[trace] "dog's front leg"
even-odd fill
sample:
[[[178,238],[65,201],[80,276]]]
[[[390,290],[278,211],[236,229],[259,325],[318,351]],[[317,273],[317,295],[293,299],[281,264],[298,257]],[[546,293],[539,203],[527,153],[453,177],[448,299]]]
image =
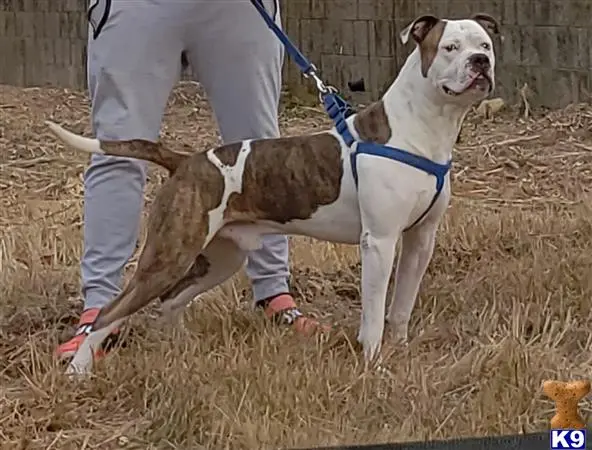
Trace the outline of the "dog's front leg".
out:
[[[369,362],[377,356],[380,350],[384,329],[384,316],[386,309],[386,298],[389,280],[392,269],[396,246],[397,238],[390,236],[379,237],[373,234],[371,230],[365,230],[362,234],[360,243],[361,259],[361,286],[362,310],[361,325],[358,336],[358,341],[363,347],[365,360]]]
[[[401,249],[396,268],[395,281],[389,312],[387,318],[392,331],[394,340],[398,343],[406,343],[408,338],[408,327],[411,315],[418,293],[421,281],[424,275],[433,254],[437,228],[437,224],[429,223],[407,231],[403,233]]]
[[[365,360],[367,364],[377,357],[380,351],[385,324],[386,298],[391,273],[392,273],[397,242],[405,226],[405,222],[414,205],[407,200],[407,192],[402,192],[397,182],[393,183],[393,170],[397,168],[394,162],[385,164],[384,160],[373,156],[359,155],[357,160],[359,178],[358,195],[361,223],[360,245],[361,267],[361,299],[362,307],[361,322],[357,340],[362,345]]]
[[[451,193],[449,177],[447,177],[442,193],[422,222],[417,224],[403,233],[400,252],[395,273],[395,282],[387,319],[396,343],[406,343],[408,338],[408,328],[411,315],[414,307],[421,283],[433,254],[438,227],[449,205]]]

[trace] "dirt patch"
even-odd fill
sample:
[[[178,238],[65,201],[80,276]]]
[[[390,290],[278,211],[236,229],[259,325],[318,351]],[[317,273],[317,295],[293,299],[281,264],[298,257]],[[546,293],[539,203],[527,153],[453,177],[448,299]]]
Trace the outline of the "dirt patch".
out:
[[[2,86],[0,90],[0,409],[0,438],[4,448],[32,449],[129,448],[285,448],[336,444],[418,440],[547,430],[554,405],[540,391],[543,379],[589,377],[592,315],[592,221],[590,197],[592,158],[592,107],[581,104],[526,120],[511,112],[488,121],[470,116],[454,155],[452,205],[448,213],[412,319],[410,347],[396,349],[385,340],[385,372],[365,372],[353,342],[360,316],[357,249],[299,238],[292,240],[293,286],[305,311],[335,325],[336,331],[328,338],[303,339],[268,325],[250,307],[250,289],[243,273],[206,295],[187,310],[183,324],[172,329],[158,325],[154,308],[137,316],[128,344],[99,365],[94,380],[74,385],[64,378],[51,356],[56,344],[70,333],[80,311],[78,262],[81,246],[82,174],[88,158],[63,148],[48,133],[42,122],[48,118],[89,135],[88,105],[83,93],[52,89],[20,89]],[[210,109],[193,84],[179,87],[171,98],[163,131],[164,138],[176,145],[191,144],[204,151],[219,142]],[[281,113],[284,134],[299,134],[329,125],[322,111],[313,108],[292,108]],[[166,173],[151,166],[147,191],[148,203]],[[582,403],[584,413],[590,412],[590,401]]]

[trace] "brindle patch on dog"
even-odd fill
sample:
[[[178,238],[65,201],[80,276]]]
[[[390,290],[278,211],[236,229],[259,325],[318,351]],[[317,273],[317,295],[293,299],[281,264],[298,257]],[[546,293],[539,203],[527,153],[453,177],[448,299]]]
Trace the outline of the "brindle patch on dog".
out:
[[[392,133],[385,110],[383,101],[381,100],[370,105],[355,115],[354,120],[354,126],[360,137],[363,141],[372,142],[379,144],[386,144],[390,138]]]
[[[335,137],[327,133],[316,135],[257,140],[251,143],[251,151],[246,160],[243,176],[242,192],[231,194],[225,216],[232,220],[268,220],[284,224],[292,220],[310,218],[319,207],[335,202],[340,195],[343,166],[340,143]]]
[[[239,153],[243,145],[242,141],[225,145],[219,147],[213,151],[215,156],[220,160],[220,162],[226,166],[234,166],[237,161]]]
[[[421,68],[422,74],[425,78],[439,50],[439,44],[446,26],[446,21],[438,20],[429,30],[424,39],[420,42]]]
[[[167,169],[170,176],[176,171],[180,164],[187,160],[192,153],[178,153],[169,149],[162,142],[154,143],[143,140],[133,140],[129,141],[100,141],[101,148],[105,153],[113,156],[128,157],[150,161]],[[184,147],[190,149],[189,145]]]

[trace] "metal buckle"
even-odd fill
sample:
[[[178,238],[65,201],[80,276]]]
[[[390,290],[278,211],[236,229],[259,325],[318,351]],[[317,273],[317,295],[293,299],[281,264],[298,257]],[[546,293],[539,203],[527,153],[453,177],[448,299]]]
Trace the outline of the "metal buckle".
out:
[[[335,87],[330,85],[326,85],[320,77],[318,76],[316,67],[313,64],[310,70],[303,75],[307,78],[312,78],[316,85],[316,87],[319,93],[318,96],[320,103],[323,103],[323,97],[331,93],[336,93],[339,91]]]

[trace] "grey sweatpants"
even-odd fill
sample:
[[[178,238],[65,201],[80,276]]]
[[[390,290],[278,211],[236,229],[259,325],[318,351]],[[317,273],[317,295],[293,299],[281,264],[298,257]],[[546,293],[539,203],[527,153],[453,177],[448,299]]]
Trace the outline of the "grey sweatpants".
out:
[[[214,111],[222,138],[226,142],[250,138],[279,136],[277,113],[281,84],[282,46],[248,0],[152,0],[148,2],[133,0],[113,0],[109,9],[106,0],[91,0],[89,36],[88,59],[88,77],[92,108],[92,125],[97,138],[103,140],[125,140],[140,139],[157,142],[162,118],[170,92],[179,77],[181,52],[185,50],[198,79],[204,88]],[[84,177],[84,248],[81,265],[84,308],[101,307],[110,302],[120,291],[123,268],[134,251],[138,237],[146,173],[146,163],[136,160],[94,155]],[[248,255],[247,273],[252,281],[255,301],[288,292],[288,242],[285,236],[267,236],[263,241],[263,248]],[[280,21],[277,2],[273,0],[266,0],[266,8]],[[195,136],[195,146],[199,147],[199,136]]]

